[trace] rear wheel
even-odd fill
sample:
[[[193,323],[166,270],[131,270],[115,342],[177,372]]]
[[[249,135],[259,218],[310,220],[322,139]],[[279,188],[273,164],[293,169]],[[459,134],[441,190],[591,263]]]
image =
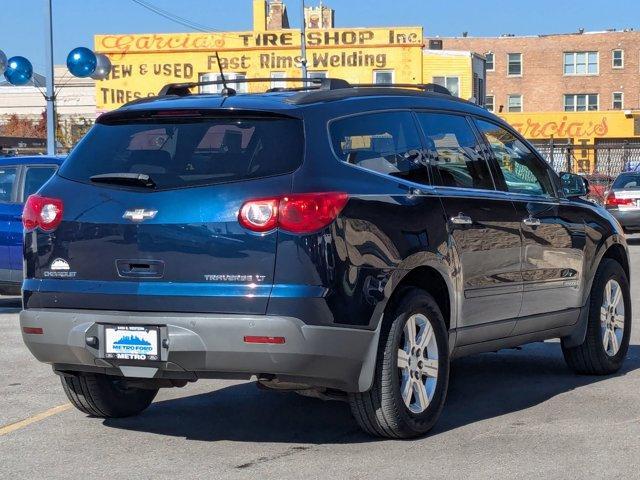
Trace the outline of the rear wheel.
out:
[[[111,376],[100,374],[87,373],[76,376],[61,376],[62,385],[66,395],[74,407],[86,414],[97,417],[108,418],[126,417],[138,414],[144,410],[150,405],[159,389],[144,389],[128,387],[125,380],[120,377]]]
[[[598,268],[590,295],[587,331],[584,342],[579,346],[570,348],[562,347],[564,356],[567,363],[574,371],[581,374],[602,375],[615,373],[621,368],[629,346],[631,327],[631,304],[629,284],[625,271],[619,263],[610,259],[604,259]]]
[[[437,304],[431,295],[419,289],[412,289],[407,291],[393,313],[391,323],[382,332],[373,386],[369,391],[350,395],[350,404],[352,412],[362,429],[371,435],[392,438],[410,438],[425,434],[433,427],[443,408],[448,384],[449,370],[448,339],[443,317]]]

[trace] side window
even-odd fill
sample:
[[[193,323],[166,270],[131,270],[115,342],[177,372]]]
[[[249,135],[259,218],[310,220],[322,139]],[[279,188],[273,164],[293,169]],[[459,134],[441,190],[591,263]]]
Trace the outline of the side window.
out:
[[[37,192],[48,179],[55,173],[56,169],[55,167],[45,166],[47,167],[28,167],[25,177],[25,182],[23,198],[26,199],[30,195]]]
[[[345,162],[365,169],[423,184],[429,184],[428,169],[422,158],[421,152],[422,146],[414,119],[410,112],[386,112],[354,116],[332,122],[330,127],[331,139],[334,150],[340,159]]]
[[[487,161],[478,152],[478,141],[468,121],[464,116],[435,113],[418,113],[419,122],[423,130],[426,143],[425,147],[435,174],[434,183],[441,186],[493,190],[494,186]]]
[[[0,203],[10,203],[12,200],[12,194],[17,174],[17,167],[4,167],[0,169]]]
[[[503,175],[507,191],[515,193],[550,197],[554,196],[554,192],[548,166],[538,159],[532,151],[520,140],[511,133],[503,128],[492,123],[481,120],[476,120],[479,128],[486,138],[493,154],[498,163]]]

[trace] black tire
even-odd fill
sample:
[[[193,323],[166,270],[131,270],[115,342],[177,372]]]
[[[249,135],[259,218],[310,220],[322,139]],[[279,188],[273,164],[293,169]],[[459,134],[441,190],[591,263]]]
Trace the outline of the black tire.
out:
[[[82,412],[95,417],[108,418],[118,418],[132,416],[138,414],[147,408],[156,396],[158,389],[145,389],[126,387],[122,378],[100,374],[85,373],[77,376],[61,376],[62,385],[66,395],[73,406]]]
[[[368,392],[349,394],[349,400],[352,413],[362,429],[372,436],[391,438],[412,438],[426,434],[435,424],[444,406],[449,381],[449,365],[448,334],[441,311],[432,296],[420,289],[412,288],[407,290],[390,314],[385,318],[380,340],[372,388]],[[404,402],[401,395],[401,377],[398,365],[398,353],[403,337],[404,324],[415,314],[423,314],[432,326],[438,352],[438,372],[432,399],[425,410],[420,413],[413,413]]]
[[[591,375],[606,375],[615,373],[621,368],[629,347],[632,317],[631,303],[629,283],[626,273],[620,264],[614,260],[605,258],[598,267],[590,294],[586,336],[583,343],[575,347],[566,348],[563,340],[562,349],[565,360],[571,369],[580,374]],[[615,355],[610,355],[605,351],[601,317],[601,307],[604,303],[605,287],[610,280],[614,280],[620,285],[624,304],[624,328],[618,351]]]

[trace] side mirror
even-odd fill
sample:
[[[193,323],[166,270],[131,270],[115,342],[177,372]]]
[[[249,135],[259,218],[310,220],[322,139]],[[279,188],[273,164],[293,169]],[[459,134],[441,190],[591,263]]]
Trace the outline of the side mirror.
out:
[[[562,188],[565,195],[568,198],[582,197],[588,195],[589,186],[588,181],[583,177],[579,175],[566,172],[559,173],[562,184]]]

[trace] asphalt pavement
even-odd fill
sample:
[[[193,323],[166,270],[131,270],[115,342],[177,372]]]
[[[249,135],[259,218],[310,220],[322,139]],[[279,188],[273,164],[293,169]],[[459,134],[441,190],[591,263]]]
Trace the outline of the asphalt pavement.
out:
[[[18,325],[19,298],[0,298],[0,479],[29,478],[159,479],[168,478],[254,479],[375,478],[483,479],[492,478],[639,478],[640,470],[640,321],[632,333],[632,344],[622,372],[612,377],[574,376],[565,365],[558,342],[539,343],[512,350],[473,356],[454,362],[447,405],[435,430],[425,438],[409,441],[375,440],[360,432],[346,404],[306,398],[293,394],[259,390],[253,382],[201,381],[181,389],[162,389],[152,406],[139,417],[115,420],[93,419],[69,407],[58,380],[49,367],[34,360],[22,343]],[[632,291],[634,312],[640,312],[640,241],[632,239]]]

